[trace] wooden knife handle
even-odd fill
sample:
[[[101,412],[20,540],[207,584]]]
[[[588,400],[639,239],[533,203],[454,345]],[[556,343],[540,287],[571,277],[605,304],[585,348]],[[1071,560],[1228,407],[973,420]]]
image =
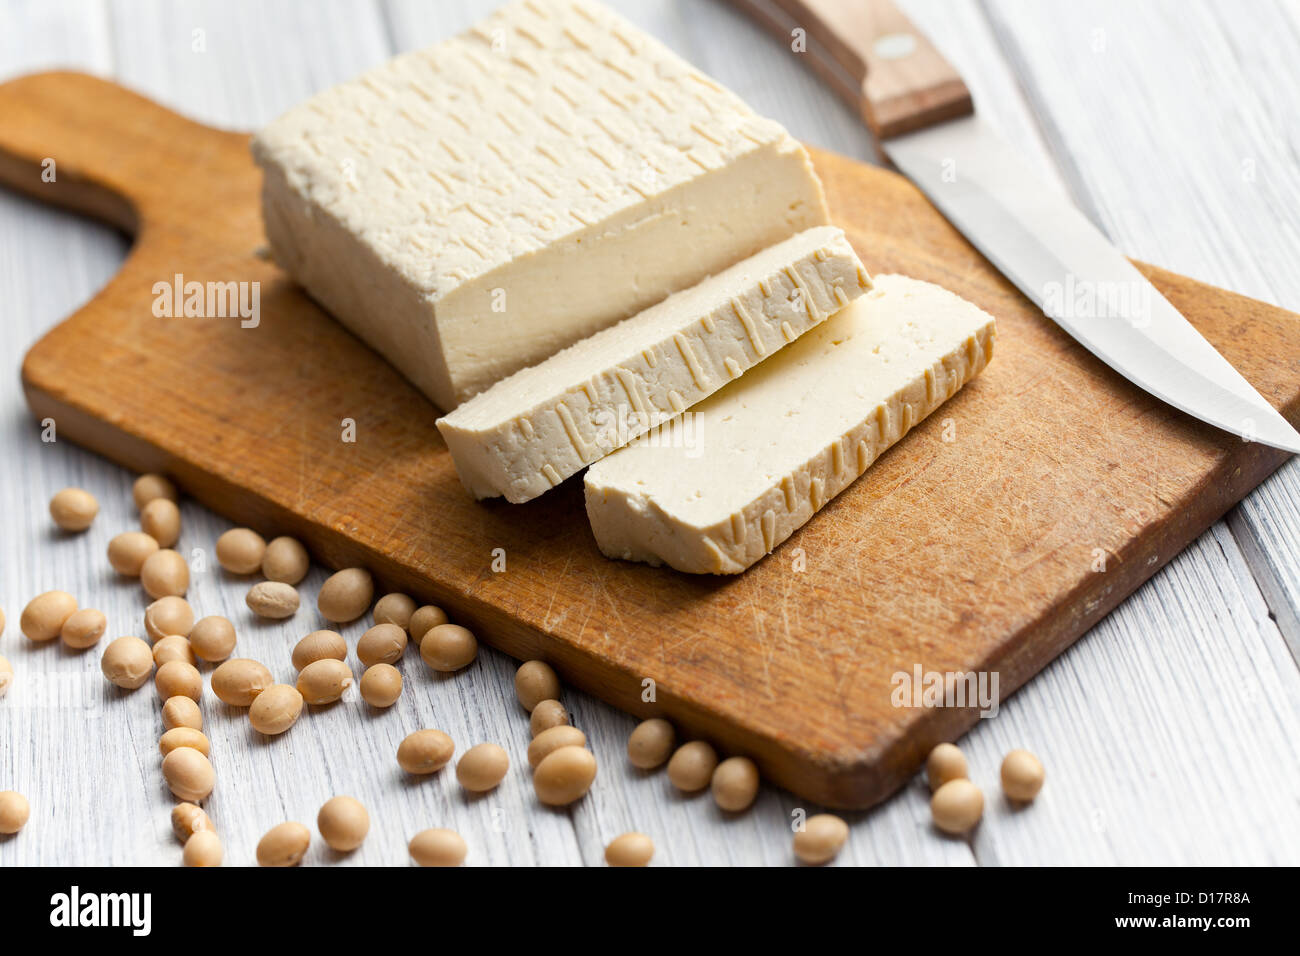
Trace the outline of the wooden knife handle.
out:
[[[799,27],[858,84],[860,113],[879,140],[974,112],[970,93],[957,71],[890,0],[772,0],[794,27]],[[760,3],[744,0],[737,5],[754,13]],[[772,17],[757,16],[771,28]]]

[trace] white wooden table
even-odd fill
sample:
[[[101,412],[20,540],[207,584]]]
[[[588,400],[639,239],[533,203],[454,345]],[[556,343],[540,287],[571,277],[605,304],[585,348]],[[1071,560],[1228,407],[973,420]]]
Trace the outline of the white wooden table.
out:
[[[874,812],[856,815],[842,864],[1277,863],[1300,861],[1300,504],[1300,466],[1293,461],[962,742],[989,807],[972,841],[943,838],[929,827],[927,792],[919,780]],[[1127,254],[1267,301],[1300,310],[1300,131],[1293,94],[1300,85],[1300,4],[1274,3],[914,0],[905,6],[963,73],[981,109],[1045,176],[1056,178]],[[179,861],[157,755],[158,704],[151,688],[119,695],[99,676],[98,655],[29,644],[16,627],[20,609],[34,593],[61,587],[108,614],[112,635],[142,632],[143,592],[110,572],[103,551],[111,534],[136,527],[128,473],[64,442],[43,444],[23,401],[17,373],[26,346],[86,300],[119,267],[128,241],[104,227],[0,190],[0,603],[10,619],[0,644],[19,676],[0,708],[0,788],[26,792],[33,819],[18,838],[0,838],[0,864],[173,864]],[[209,698],[205,711],[219,782],[210,805],[232,863],[249,863],[259,834],[286,818],[312,824],[319,805],[334,793],[353,793],[371,808],[373,833],[361,852],[339,860],[316,840],[307,862],[405,864],[407,838],[426,826],[454,826],[468,839],[471,864],[597,864],[610,837],[634,828],[654,836],[659,864],[788,864],[793,795],[768,789],[749,814],[727,821],[707,797],[680,798],[662,775],[633,772],[623,754],[632,719],[574,692],[566,699],[602,765],[593,793],[571,811],[539,810],[522,767],[529,729],[512,695],[513,661],[486,649],[473,668],[451,680],[431,681],[417,657],[403,663],[409,689],[394,710],[374,717],[357,701],[306,718],[288,735],[265,744]],[[225,127],[254,128],[323,86],[459,30],[494,5],[493,0],[280,3],[158,0],[12,0],[0,8],[0,79],[37,68],[75,67],[110,76],[200,120]],[[754,26],[710,0],[622,0],[624,13],[810,143],[865,159],[874,156],[861,122]],[[416,726],[440,726],[463,748],[486,739],[506,745],[515,767],[498,792],[467,801],[449,771],[418,783],[404,780],[392,758],[399,739]],[[282,626],[254,621],[242,602],[247,585],[215,569],[196,576],[189,597],[200,614],[227,614],[240,628],[239,654],[261,658],[289,681],[288,651],[315,611]],[[1000,798],[996,772],[1003,752],[1027,745],[1047,764],[1048,786],[1033,808],[1015,813]],[[52,492],[70,484],[93,490],[103,506],[93,530],[78,537],[54,532],[45,507]],[[183,548],[208,548],[227,523],[191,503],[184,506]],[[303,586],[309,602],[325,574],[317,569]]]

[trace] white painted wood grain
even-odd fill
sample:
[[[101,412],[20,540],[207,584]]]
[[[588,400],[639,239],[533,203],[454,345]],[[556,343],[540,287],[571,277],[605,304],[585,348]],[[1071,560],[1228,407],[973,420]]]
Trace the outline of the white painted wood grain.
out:
[[[873,812],[858,815],[842,863],[1293,862],[1300,845],[1292,804],[1299,785],[1293,743],[1300,728],[1300,679],[1236,540],[1276,572],[1282,596],[1297,594],[1295,492],[1276,478],[1227,527],[1218,526],[962,742],[988,798],[988,816],[972,842],[939,837],[929,826],[926,791],[919,781]],[[16,372],[25,345],[91,295],[120,262],[125,242],[101,228],[0,192],[0,407],[0,506],[8,533],[0,541],[0,602],[11,622],[0,643],[19,679],[0,707],[0,789],[13,786],[32,797],[33,819],[20,837],[0,840],[0,864],[176,863],[180,852],[169,832],[170,799],[157,766],[158,704],[149,687],[127,696],[104,685],[96,657],[29,645],[15,627],[21,605],[39,590],[64,586],[109,615],[112,634],[138,633],[145,601],[137,585],[114,578],[102,556],[108,537],[135,524],[127,473],[65,443],[42,445],[23,405]],[[612,835],[639,828],[656,838],[659,863],[788,864],[791,794],[766,789],[752,813],[728,820],[706,797],[682,798],[659,773],[637,772],[622,756],[632,720],[583,695],[566,695],[576,724],[586,731],[602,768],[590,797],[566,812],[537,807],[523,765],[529,724],[512,696],[513,661],[486,649],[473,669],[452,678],[433,679],[414,655],[402,665],[407,690],[394,710],[376,715],[355,699],[309,714],[287,735],[266,744],[250,734],[244,714],[204,700],[219,784],[210,805],[232,863],[250,863],[257,836],[284,818],[312,823],[318,805],[333,793],[351,792],[370,806],[374,830],[361,852],[340,860],[317,844],[308,862],[403,864],[407,838],[425,826],[455,826],[468,838],[473,863],[596,864]],[[448,36],[491,7],[491,1],[294,4],[129,2],[108,4],[30,2],[0,9],[0,76],[43,66],[75,64],[109,74],[210,124],[255,126],[294,102],[389,55]],[[1047,47],[1070,42],[1051,23],[1061,15],[999,11],[991,24],[975,4],[929,1],[907,7],[965,74],[982,109],[1048,178],[1057,176],[1091,212],[1111,209],[1129,168],[1094,167],[1082,142],[1041,115],[1076,105],[1047,78],[1051,53],[1030,74],[1024,53],[1005,58],[1003,46]],[[814,144],[869,159],[870,141],[854,117],[771,40],[722,5],[692,0],[624,1],[624,13]],[[1169,203],[1201,201],[1185,184],[1125,198],[1140,211],[1122,216],[1134,254],[1246,291],[1254,273],[1230,271],[1254,215],[1227,201],[1202,203],[1195,214],[1230,236],[1197,248],[1197,261],[1165,258]],[[499,792],[466,801],[448,771],[419,783],[403,779],[392,757],[402,734],[428,724],[451,732],[460,749],[489,738],[508,747],[515,767]],[[241,603],[248,584],[212,567],[196,575],[190,598],[200,614],[226,613],[239,627],[239,654],[262,659],[286,681],[291,643],[319,623],[313,607],[321,570],[303,584],[304,610],[289,624],[258,623]],[[1001,753],[1020,744],[1039,751],[1049,768],[1049,785],[1035,808],[1017,814],[1002,805],[995,780]],[[67,483],[93,489],[104,507],[94,529],[79,537],[51,533],[44,503]],[[183,547],[209,550],[226,523],[186,503]],[[1109,13],[1122,29],[1154,35],[1172,14]],[[1078,105],[1101,123],[1118,88],[1104,84]],[[1198,109],[1231,110],[1241,80],[1206,92]],[[1277,65],[1296,61],[1285,39],[1257,37]],[[1287,252],[1286,236],[1267,239],[1274,256]],[[1262,73],[1253,80],[1260,102],[1271,88]],[[205,52],[192,49],[195,29],[204,30]],[[1166,104],[1150,91],[1141,108]],[[353,646],[360,624],[344,630]]]

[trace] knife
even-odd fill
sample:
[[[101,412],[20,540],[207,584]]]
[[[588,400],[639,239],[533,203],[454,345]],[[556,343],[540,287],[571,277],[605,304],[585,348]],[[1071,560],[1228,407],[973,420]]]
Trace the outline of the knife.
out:
[[[986,258],[1049,317],[1097,357],[1139,387],[1180,410],[1239,437],[1300,454],[1300,435],[1092,224],[1058,189],[1044,184],[979,116],[959,74],[890,0],[730,0],[793,49],[805,44],[809,66],[864,117],[882,151]]]

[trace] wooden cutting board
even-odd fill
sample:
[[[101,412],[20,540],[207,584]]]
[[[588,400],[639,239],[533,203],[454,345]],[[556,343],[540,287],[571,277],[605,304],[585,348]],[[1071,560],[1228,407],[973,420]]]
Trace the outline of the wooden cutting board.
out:
[[[165,470],[202,503],[265,534],[292,533],[328,566],[366,565],[385,586],[443,605],[485,641],[519,658],[544,657],[569,682],[634,713],[668,715],[685,732],[756,759],[766,777],[812,800],[838,807],[869,807],[909,778],[933,743],[957,737],[978,718],[975,708],[896,707],[892,699],[897,673],[997,671],[1002,697],[1019,687],[1278,466],[1283,454],[1220,433],[1164,406],[1113,374],[1038,313],[967,244],[908,182],[893,173],[820,152],[813,153],[834,213],[873,272],[898,271],[945,285],[998,317],[999,341],[993,365],[772,555],[738,578],[697,577],[602,558],[587,528],[578,479],[529,504],[474,503],[459,485],[429,404],[392,369],[313,304],[263,255],[257,174],[244,136],[194,124],[110,83],[79,74],[50,72],[0,85],[0,180],[27,193],[104,218],[137,236],[123,269],[91,302],[32,346],[21,373],[33,413],[56,420],[59,434],[137,470]],[[1145,265],[1151,279],[1291,422],[1300,421],[1300,317]],[[186,280],[260,282],[260,325],[245,329],[233,318],[155,318],[154,284]],[[302,632],[319,625],[308,594]],[[355,421],[355,442],[341,441],[345,418]],[[52,158],[55,181],[41,178]]]

